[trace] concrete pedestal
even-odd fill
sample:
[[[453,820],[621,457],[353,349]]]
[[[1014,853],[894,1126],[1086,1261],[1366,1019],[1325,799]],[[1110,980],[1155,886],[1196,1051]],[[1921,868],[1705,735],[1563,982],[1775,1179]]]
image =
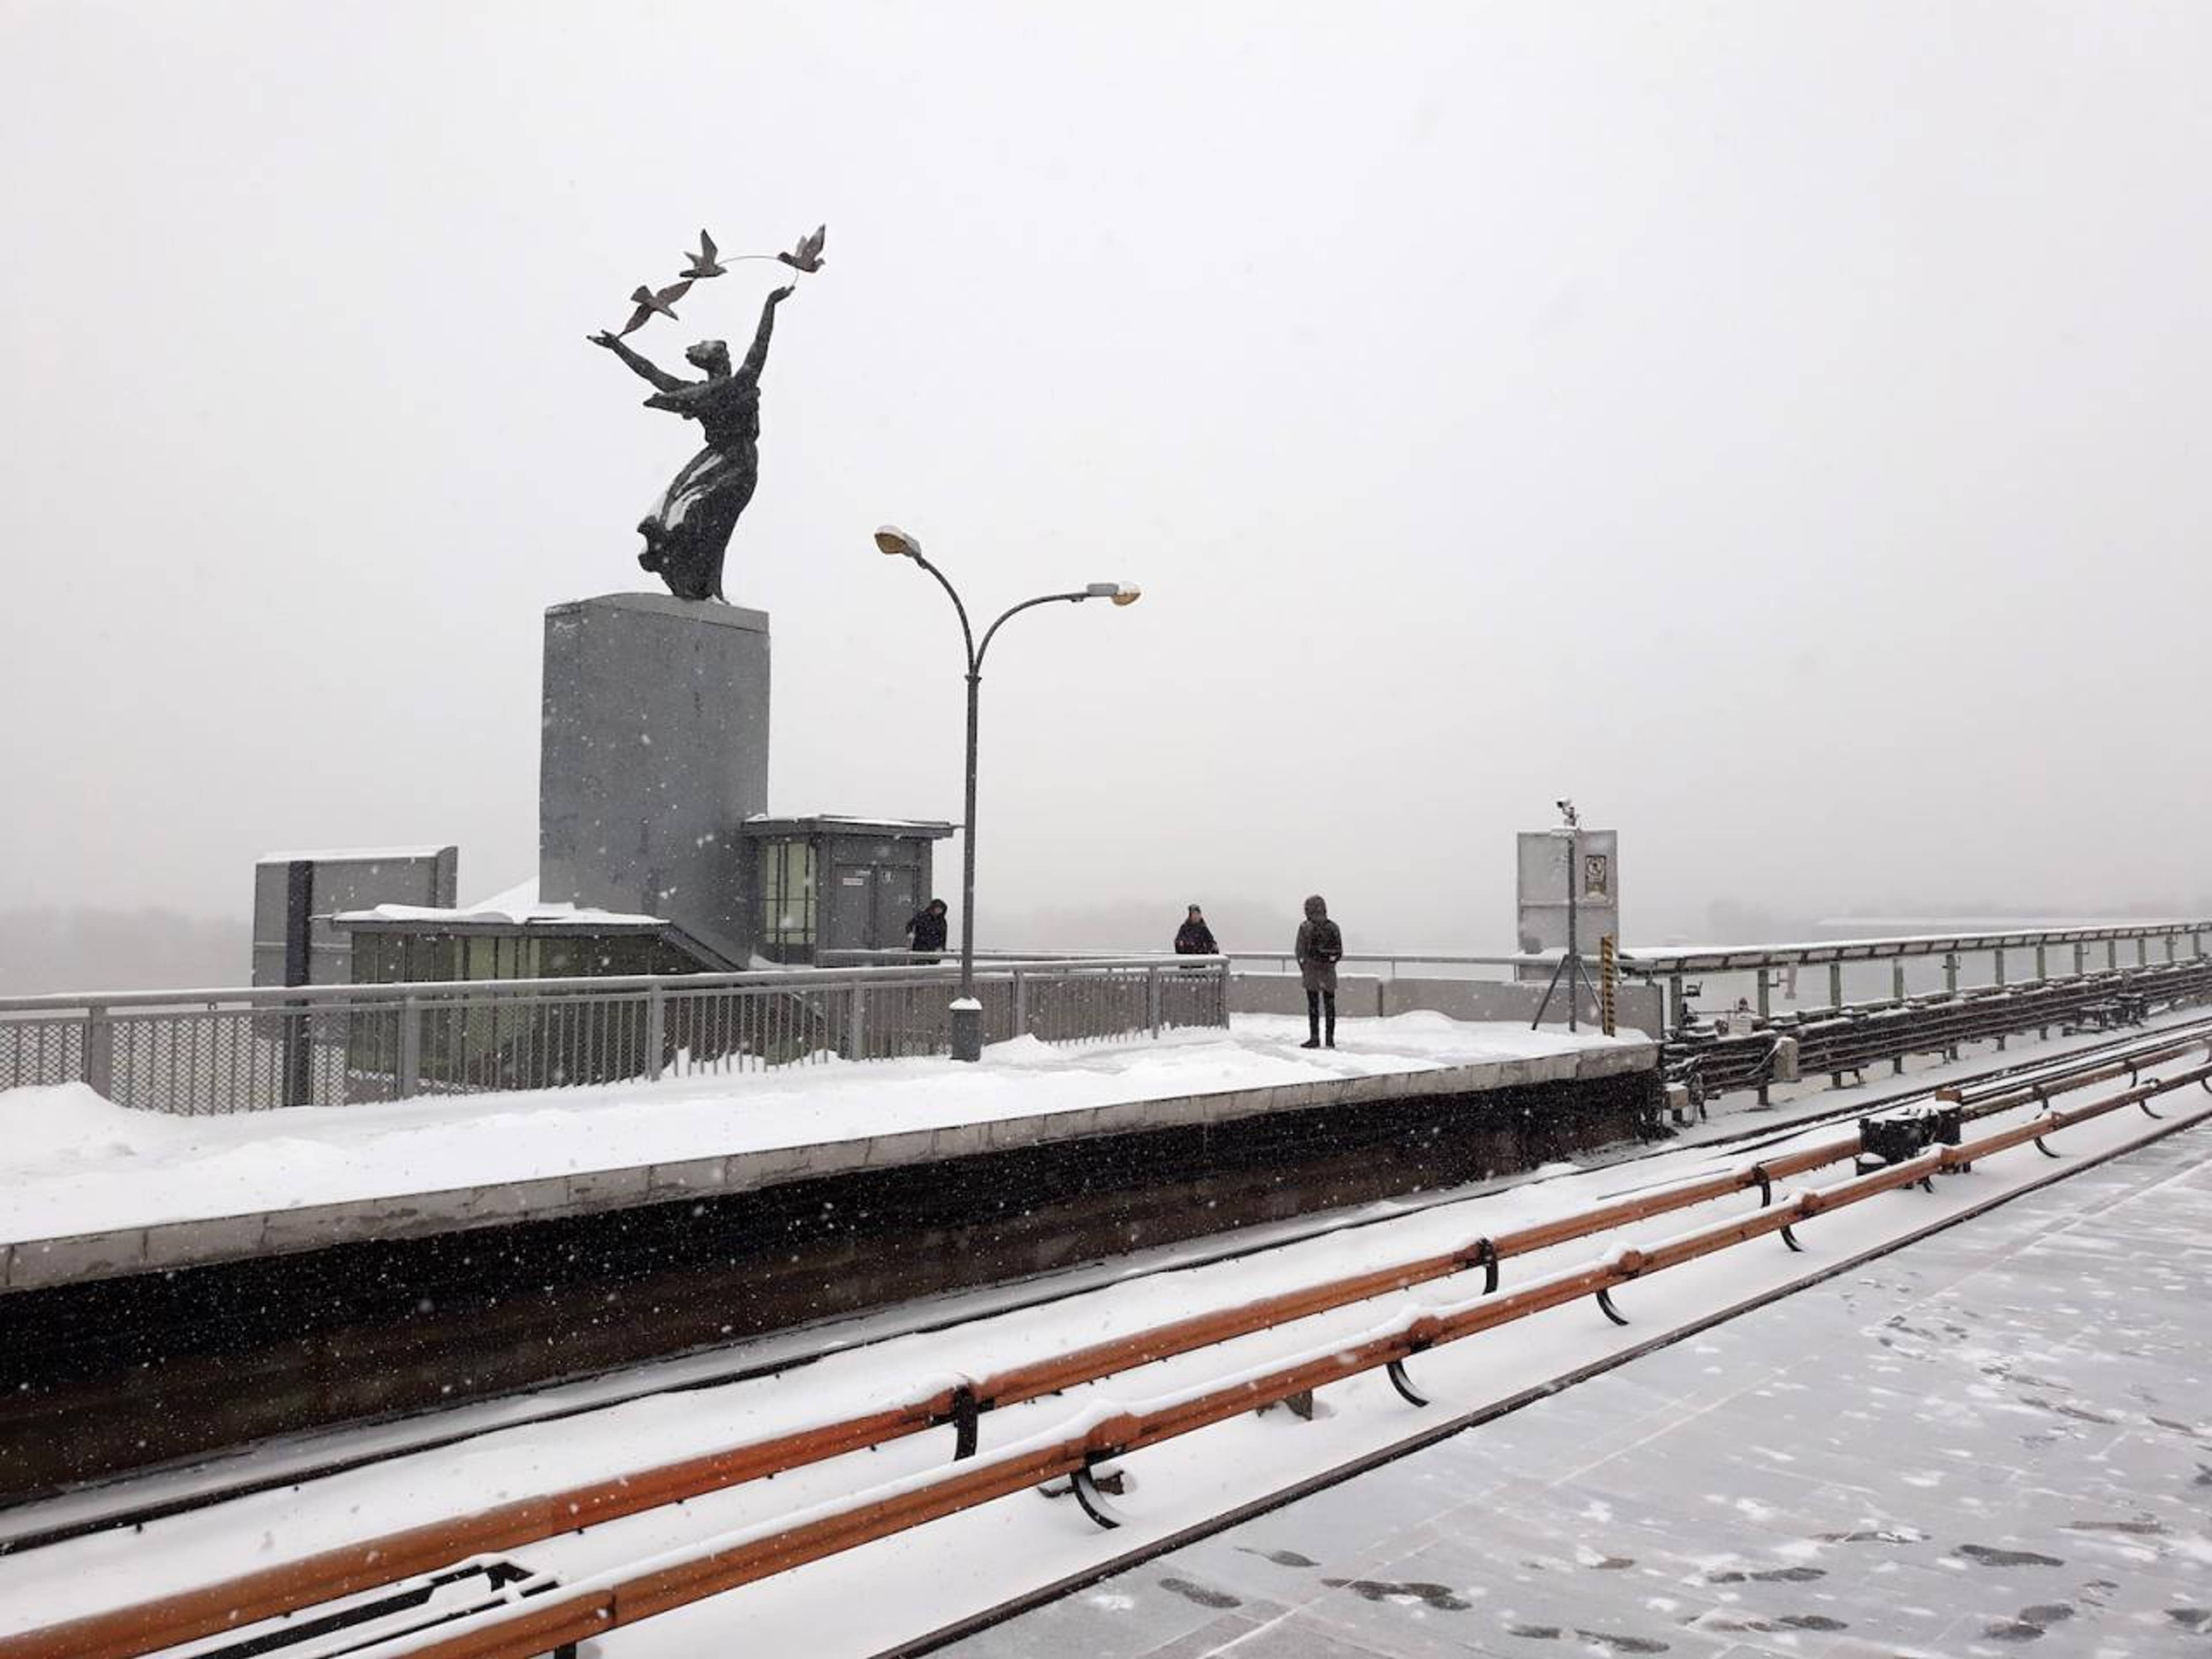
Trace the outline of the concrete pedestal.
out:
[[[744,889],[742,822],[766,810],[769,732],[769,621],[765,612],[656,594],[612,594],[550,607],[545,615],[540,788],[540,899],[665,918],[728,960],[742,965],[750,955],[754,932]]]

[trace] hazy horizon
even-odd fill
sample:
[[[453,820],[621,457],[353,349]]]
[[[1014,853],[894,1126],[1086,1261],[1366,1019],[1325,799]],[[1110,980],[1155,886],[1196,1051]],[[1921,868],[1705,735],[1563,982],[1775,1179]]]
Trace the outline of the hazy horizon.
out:
[[[1141,604],[1050,610],[1010,626],[984,677],[980,914],[987,943],[1073,915],[1225,905],[1288,916],[1316,888],[1364,938],[1418,949],[1510,941],[1514,831],[1545,827],[1563,793],[1619,834],[1631,938],[1694,934],[1717,902],[1778,919],[1942,913],[1966,894],[2094,915],[2197,894],[2212,775],[2186,733],[2197,654],[2146,616],[2203,609],[2212,489],[2201,410],[2212,353],[2203,320],[2212,11],[2068,5],[1499,9],[1224,5],[1094,14],[999,7],[664,5],[637,14],[514,4],[11,3],[0,71],[11,258],[0,266],[0,544],[8,553],[0,908],[242,916],[255,856],[272,847],[457,841],[465,899],[535,869],[539,633],[547,605],[645,586],[632,526],[691,443],[585,335],[622,322],[632,286],[669,280],[703,223],[729,253],[766,252],[827,221],[829,264],[785,307],[764,380],[760,489],[730,548],[728,592],[775,619],[771,811],[959,817],[962,689],[950,607],[926,577],[868,544],[885,520],[917,532],[979,611],[1096,577],[1141,582]],[[665,364],[702,333],[742,340],[779,266],[740,264],[632,339]]]

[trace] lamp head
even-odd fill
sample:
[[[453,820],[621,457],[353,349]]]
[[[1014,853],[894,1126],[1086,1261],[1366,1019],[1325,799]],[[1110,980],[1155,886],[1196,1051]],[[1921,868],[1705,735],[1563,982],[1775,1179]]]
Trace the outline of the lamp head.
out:
[[[919,540],[894,526],[884,524],[874,532],[874,540],[879,550],[886,556],[904,556],[918,559],[922,552]]]
[[[1085,597],[1104,597],[1109,599],[1116,606],[1125,606],[1137,601],[1141,596],[1141,589],[1133,586],[1109,581],[1088,583],[1085,589]]]

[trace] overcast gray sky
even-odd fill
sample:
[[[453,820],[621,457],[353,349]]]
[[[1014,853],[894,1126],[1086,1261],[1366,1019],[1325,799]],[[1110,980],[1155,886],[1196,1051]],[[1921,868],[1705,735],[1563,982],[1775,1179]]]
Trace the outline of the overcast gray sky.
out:
[[[728,251],[767,251],[826,219],[830,264],[784,311],[765,381],[760,489],[731,546],[728,592],[775,619],[774,809],[958,817],[962,691],[951,611],[927,577],[870,547],[879,520],[913,529],[981,610],[1092,577],[1140,581],[1145,601],[1025,616],[994,647],[983,708],[983,908],[1194,897],[1328,896],[1364,942],[1508,944],[1514,830],[1543,825],[1563,793],[1620,833],[1630,934],[1680,926],[1719,896],[1802,912],[1996,900],[2089,907],[2208,892],[2201,633],[2209,591],[2212,8],[2136,4],[1328,5],[0,3],[0,902],[244,910],[254,854],[280,846],[459,840],[465,897],[496,890],[534,868],[538,654],[545,605],[643,585],[632,528],[693,440],[584,335],[622,320],[633,285],[670,279],[702,222]],[[744,337],[775,266],[747,264],[637,337],[666,362],[701,333]]]

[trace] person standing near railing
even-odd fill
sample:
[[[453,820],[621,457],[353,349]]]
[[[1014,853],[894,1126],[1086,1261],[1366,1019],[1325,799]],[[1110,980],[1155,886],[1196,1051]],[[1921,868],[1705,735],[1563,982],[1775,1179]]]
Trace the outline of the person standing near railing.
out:
[[[1218,955],[1218,946],[1199,905],[1193,903],[1188,907],[1187,918],[1178,930],[1174,941],[1174,951],[1180,955]]]
[[[943,899],[933,898],[908,922],[905,929],[909,949],[927,963],[935,963],[939,958],[935,955],[921,955],[926,952],[940,952],[945,950],[948,935],[948,907]]]
[[[1322,1018],[1326,1015],[1326,1046],[1334,1048],[1336,1017],[1337,963],[1344,952],[1340,925],[1328,918],[1324,898],[1316,894],[1304,900],[1305,921],[1298,927],[1294,950],[1305,994],[1309,1015],[1310,1037],[1301,1047],[1309,1049],[1322,1047]]]

